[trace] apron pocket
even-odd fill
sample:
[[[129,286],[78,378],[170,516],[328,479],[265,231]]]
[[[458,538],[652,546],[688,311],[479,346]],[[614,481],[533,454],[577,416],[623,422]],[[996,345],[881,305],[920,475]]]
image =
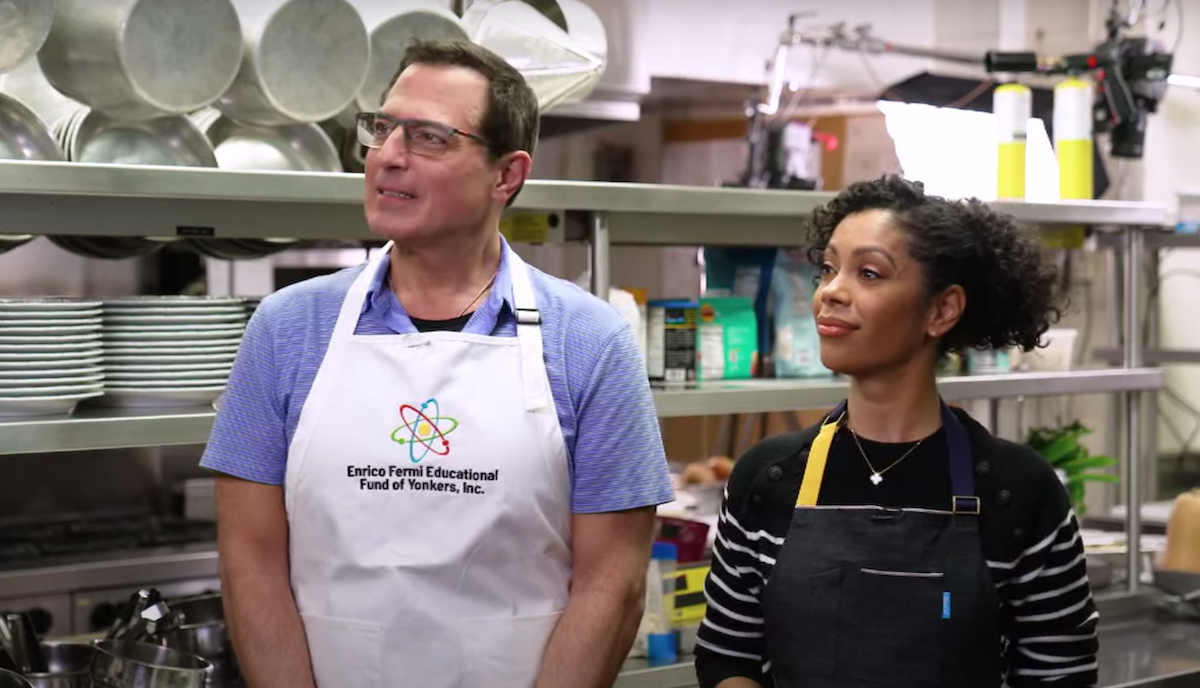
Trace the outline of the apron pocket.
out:
[[[531,688],[535,685],[547,645],[562,613],[555,613],[531,616],[484,618],[463,621],[460,626],[465,679],[461,688]]]
[[[304,625],[317,688],[381,688],[382,627],[378,624],[353,620],[339,619],[308,614],[301,614]]]
[[[896,685],[897,677],[903,677],[904,686],[922,687],[937,685],[940,669],[940,624],[943,618],[945,582],[943,573],[861,568],[854,620],[855,628],[852,647],[856,658],[849,666],[853,678],[864,681],[875,681]]]
[[[809,580],[808,591],[809,598],[803,606],[803,627],[797,630],[797,643],[788,651],[797,653],[798,660],[797,664],[804,667],[806,675],[830,678],[834,676],[837,663],[839,620],[842,615],[842,595],[845,573],[842,567],[813,575]]]

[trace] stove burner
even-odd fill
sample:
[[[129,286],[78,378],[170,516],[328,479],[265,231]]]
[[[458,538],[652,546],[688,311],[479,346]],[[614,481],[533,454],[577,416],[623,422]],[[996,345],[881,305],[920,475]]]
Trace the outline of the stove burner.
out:
[[[105,553],[216,541],[216,526],[212,522],[150,516],[113,516],[64,521],[32,523],[0,527],[0,561],[16,561],[35,560],[54,557]]]

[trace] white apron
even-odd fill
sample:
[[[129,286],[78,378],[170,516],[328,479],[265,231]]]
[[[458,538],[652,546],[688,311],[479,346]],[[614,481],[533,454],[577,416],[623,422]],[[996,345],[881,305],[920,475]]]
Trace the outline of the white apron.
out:
[[[506,247],[518,319],[517,338],[443,332],[366,336],[353,334],[367,293],[389,246],[363,270],[349,291],[289,449],[285,493],[290,532],[291,581],[306,631],[317,688],[532,688],[548,641],[567,602],[570,576],[570,487],[567,456],[544,364],[536,299],[525,262]]]

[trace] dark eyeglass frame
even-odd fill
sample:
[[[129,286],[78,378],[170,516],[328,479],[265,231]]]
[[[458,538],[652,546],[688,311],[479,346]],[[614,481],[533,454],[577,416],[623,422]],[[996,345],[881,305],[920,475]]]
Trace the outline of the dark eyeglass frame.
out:
[[[427,157],[439,157],[447,152],[454,137],[461,137],[491,148],[490,142],[480,136],[442,123],[427,120],[397,118],[382,112],[361,112],[356,115],[356,130],[358,142],[368,148],[380,149],[398,128],[402,128],[406,147],[409,152]],[[432,129],[443,135],[446,141],[444,145],[435,145],[432,150],[413,140],[413,131],[421,128]],[[381,121],[387,122],[390,126],[386,136],[380,138],[371,132],[371,125]]]

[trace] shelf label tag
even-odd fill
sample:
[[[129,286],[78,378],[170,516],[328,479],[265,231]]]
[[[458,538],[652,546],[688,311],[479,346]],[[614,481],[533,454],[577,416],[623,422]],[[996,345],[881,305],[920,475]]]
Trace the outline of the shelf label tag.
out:
[[[507,240],[512,243],[543,244],[548,242],[550,229],[558,225],[558,214],[523,211],[515,211],[504,214],[500,222],[500,230]]]
[[[216,235],[215,228],[211,227],[197,226],[176,226],[176,235],[184,237],[213,237]]]

